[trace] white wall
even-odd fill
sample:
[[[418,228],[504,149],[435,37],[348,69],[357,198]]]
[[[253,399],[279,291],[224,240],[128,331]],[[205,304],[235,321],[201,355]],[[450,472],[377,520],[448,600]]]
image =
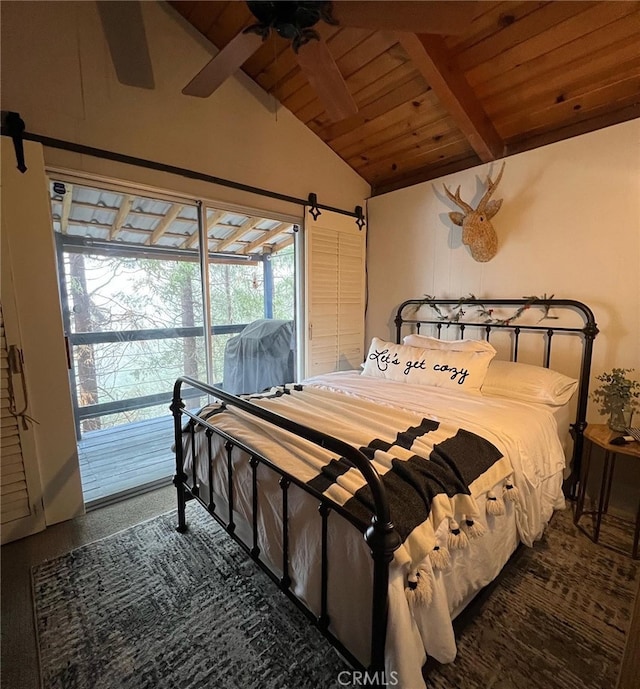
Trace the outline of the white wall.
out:
[[[475,205],[484,191],[487,172],[497,173],[499,165],[485,165],[371,199],[369,203],[367,336],[394,337],[392,318],[399,302],[428,294],[444,298],[456,298],[472,293],[479,297],[518,297],[544,294],[583,301],[593,309],[600,332],[594,343],[593,375],[616,366],[636,368],[635,377],[640,377],[640,120],[635,120],[507,158],[503,178],[494,196],[505,200],[493,223],[500,239],[497,256],[486,264],[473,261],[467,247],[461,244],[461,228],[454,226],[446,214],[455,208],[443,193],[443,183],[453,190],[461,184],[461,198]],[[602,422],[592,402],[587,417],[594,422]]]
[[[503,178],[493,198],[503,198],[503,206],[492,221],[499,236],[498,254],[488,263],[474,262],[467,247],[461,244],[461,228],[453,225],[446,214],[455,207],[443,194],[443,184],[454,190],[460,184],[462,198],[475,204],[484,191],[487,172],[497,172],[498,165],[486,165],[371,199],[368,203],[369,220],[367,337],[393,335],[391,319],[395,308],[403,300],[428,295],[455,298],[472,293],[479,297],[516,297],[544,294],[583,301],[594,310],[600,333],[595,341],[594,373],[616,366],[640,368],[640,153],[640,120],[636,120],[507,158]]]
[[[371,187],[289,112],[282,108],[275,112],[275,101],[242,74],[230,79],[208,100],[181,95],[181,89],[211,57],[210,48],[169,6],[154,2],[141,2],[157,88],[149,90],[120,85],[115,75],[94,2],[0,2],[1,34],[1,110],[19,112],[31,132],[189,169],[303,199],[315,191],[320,203],[350,209],[363,205]],[[224,203],[240,204],[261,210],[303,216],[300,206],[176,176],[45,147],[43,160],[48,167],[66,168],[163,188]],[[50,278],[56,271],[52,242],[41,245],[42,271],[21,285],[21,302],[30,304],[43,289],[50,289]],[[25,242],[40,242],[52,233],[50,218],[40,215],[38,223],[23,228]],[[28,343],[36,366],[49,360],[45,339]],[[42,170],[42,159],[28,147],[27,165]],[[52,513],[69,516],[70,507],[63,504],[50,509]],[[42,184],[41,197],[33,202],[46,202],[48,189]],[[62,453],[69,448],[53,448]]]

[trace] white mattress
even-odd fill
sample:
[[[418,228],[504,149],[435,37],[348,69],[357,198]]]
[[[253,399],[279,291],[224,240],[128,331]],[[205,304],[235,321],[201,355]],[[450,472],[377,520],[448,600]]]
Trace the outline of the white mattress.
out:
[[[480,589],[496,577],[521,540],[529,546],[540,536],[554,509],[565,506],[561,488],[565,458],[554,413],[544,407],[426,387],[364,377],[358,371],[330,374],[310,379],[307,384],[417,412],[433,419],[455,423],[486,438],[512,461],[515,483],[521,495],[520,507],[506,501],[506,514],[482,517],[486,535],[470,541],[469,548],[451,552],[451,567],[442,571],[432,570],[429,561],[424,564],[432,574],[434,595],[429,606],[410,607],[404,592],[406,571],[394,561],[390,569],[389,599],[390,603],[386,658],[386,672],[395,671],[403,689],[425,689],[421,671],[427,653],[441,662],[452,662],[457,654],[451,621]],[[330,629],[365,666],[369,661],[372,558],[360,532],[334,512],[329,519],[329,603]],[[290,533],[290,574],[295,592],[318,614],[320,607],[320,521],[315,498],[292,486],[289,495]],[[259,465],[259,543],[262,555],[279,573],[282,557],[281,491],[276,474]],[[234,454],[234,510],[238,533],[250,544],[250,517],[252,508],[251,473],[246,455]],[[214,486],[217,509],[227,515],[226,461],[214,463]],[[208,473],[204,454],[199,452],[198,473],[205,492]],[[196,448],[205,448],[203,434],[198,434]],[[214,437],[214,449],[222,450],[222,441]],[[186,454],[185,468],[190,468],[190,451]]]

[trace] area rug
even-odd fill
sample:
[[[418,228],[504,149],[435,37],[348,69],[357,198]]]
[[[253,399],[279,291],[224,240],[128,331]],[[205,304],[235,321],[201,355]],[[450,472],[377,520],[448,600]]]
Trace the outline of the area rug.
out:
[[[350,667],[300,612],[200,506],[193,503],[188,506],[189,534],[176,533],[177,514],[173,511],[33,568],[32,578],[41,675],[43,689],[312,689],[337,686],[337,676]]]
[[[189,534],[175,533],[176,514],[172,512],[33,568],[33,590],[43,689],[338,689],[346,664],[294,606],[198,505],[188,505]],[[452,665],[427,665],[426,674],[427,689],[609,689],[615,686],[629,620],[639,563],[591,542],[573,526],[570,511],[556,513],[544,538],[531,549],[522,547],[506,567],[495,587],[458,620],[458,656]],[[603,533],[602,538],[628,540],[628,532]],[[185,538],[195,547],[185,551]]]
[[[457,622],[457,658],[453,664],[429,667],[427,673],[427,689],[613,689],[616,685],[624,648],[624,637],[629,626],[637,580],[640,573],[637,561],[604,547],[606,543],[631,551],[632,527],[616,525],[612,520],[604,524],[600,544],[595,544],[574,526],[571,510],[555,513],[544,537],[531,548],[521,547],[502,573],[498,583],[483,600]]]

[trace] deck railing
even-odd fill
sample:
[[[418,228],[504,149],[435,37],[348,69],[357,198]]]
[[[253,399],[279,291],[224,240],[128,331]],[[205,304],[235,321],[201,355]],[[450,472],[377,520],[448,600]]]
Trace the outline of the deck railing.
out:
[[[203,337],[205,329],[201,326],[185,327],[73,333],[68,336],[68,347],[102,344]],[[81,422],[88,419],[166,404],[168,408],[172,398],[171,392],[163,392],[87,405],[79,405],[78,387],[75,373],[72,368],[71,385],[77,436],[79,440],[82,435]],[[216,325],[211,327],[211,335],[229,335],[241,332],[247,324],[234,324]],[[190,398],[198,398],[202,395],[193,389],[185,395]],[[168,391],[174,379],[173,375],[167,386]],[[74,361],[70,350],[70,362]]]

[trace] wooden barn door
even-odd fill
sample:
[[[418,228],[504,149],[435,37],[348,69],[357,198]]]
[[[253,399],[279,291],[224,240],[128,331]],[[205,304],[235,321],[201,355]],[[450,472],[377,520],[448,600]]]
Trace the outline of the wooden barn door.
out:
[[[365,231],[357,227],[355,218],[323,210],[317,221],[308,212],[305,221],[305,282],[307,327],[305,340],[306,362],[305,373],[306,377],[334,371],[357,369],[364,359],[365,271],[366,250]]]
[[[37,462],[31,421],[28,417],[28,401],[25,370],[13,297],[13,285],[10,268],[7,261],[3,260],[2,271],[2,300],[0,307],[1,442],[0,504],[2,544],[18,539],[44,529],[45,521],[39,472]],[[2,255],[4,260],[7,255],[7,246],[3,240]]]

